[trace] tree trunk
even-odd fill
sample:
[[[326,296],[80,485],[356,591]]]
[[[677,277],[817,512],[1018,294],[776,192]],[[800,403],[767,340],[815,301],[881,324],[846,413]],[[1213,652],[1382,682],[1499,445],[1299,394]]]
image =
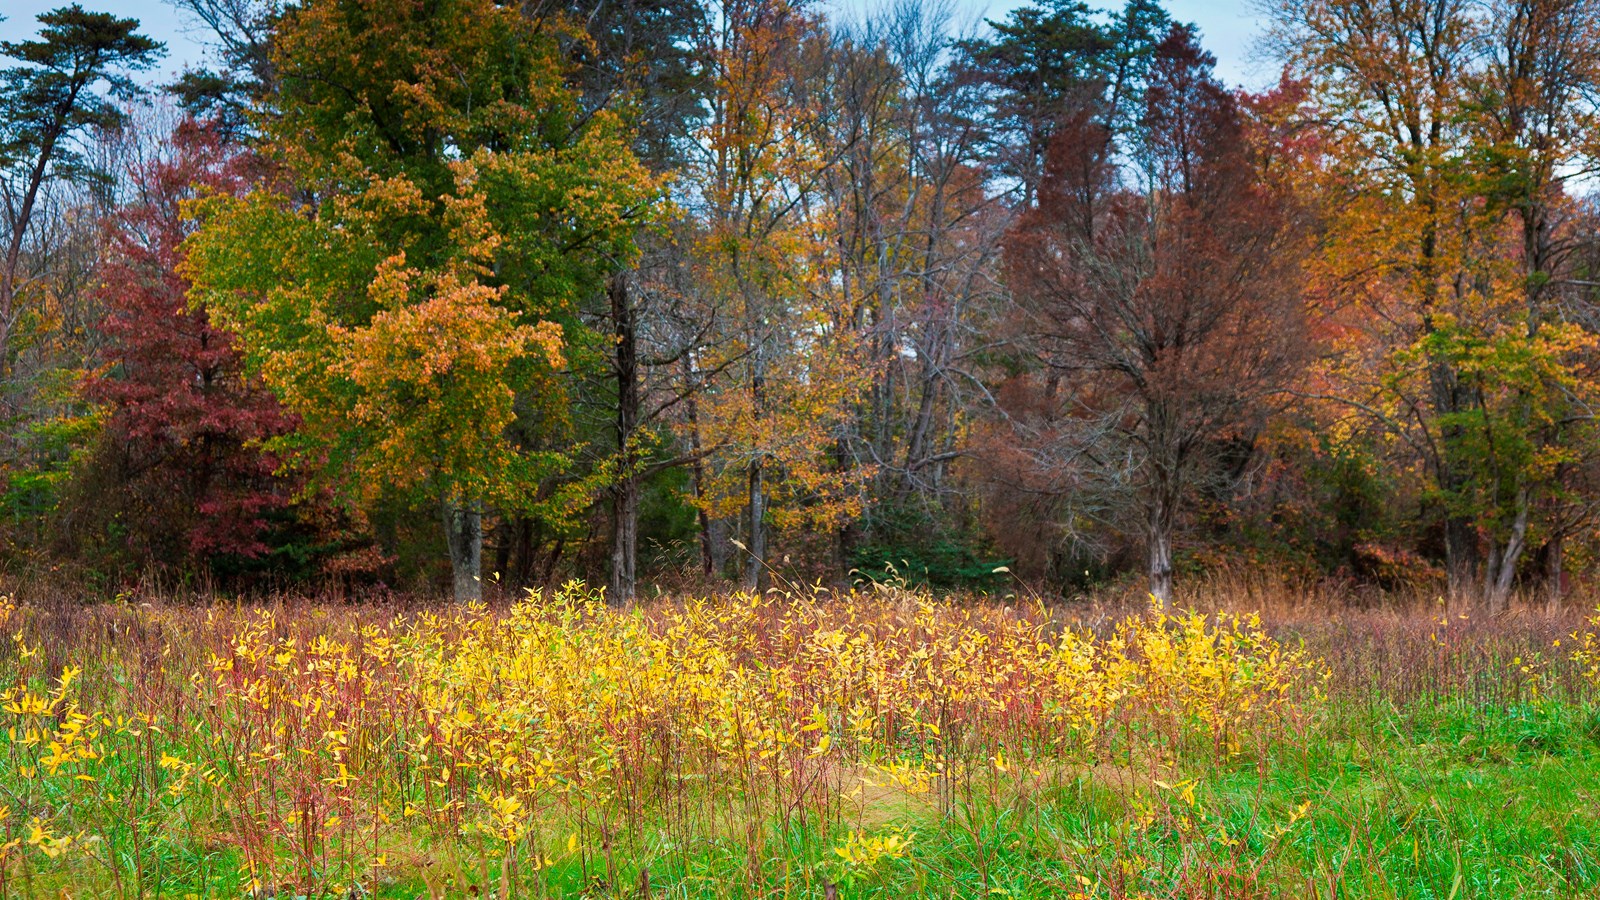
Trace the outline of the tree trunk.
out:
[[[1152,399],[1146,401],[1145,414],[1148,453],[1148,493],[1145,497],[1147,568],[1150,595],[1164,608],[1171,603],[1173,594],[1173,558],[1172,541],[1178,502],[1181,496],[1184,458],[1183,442],[1178,438],[1174,415],[1166,402]]]
[[[9,381],[9,348],[12,328],[17,319],[16,298],[22,250],[37,200],[57,144],[63,133],[63,116],[58,115],[44,131],[40,149],[25,184],[20,205],[7,223],[11,232],[3,265],[0,269],[0,382]],[[68,110],[75,108],[85,82],[75,78],[66,104],[59,109]]]
[[[765,482],[762,462],[759,457],[750,464],[748,483],[748,497],[749,539],[744,584],[746,590],[764,592],[770,583],[766,565],[767,539]]]
[[[845,521],[837,530],[836,550],[838,557],[838,570],[839,580],[836,586],[842,591],[849,591],[853,586],[855,569],[853,564],[860,543],[861,529],[857,521],[853,518]]]
[[[1467,600],[1474,594],[1478,556],[1476,530],[1471,520],[1461,516],[1449,516],[1445,522],[1445,531],[1447,594],[1451,602]]]
[[[477,602],[482,599],[481,566],[482,542],[482,506],[476,502],[447,499],[441,504],[452,570],[454,600],[459,603]]]
[[[510,576],[509,581],[519,589],[529,589],[536,585],[543,586],[546,580],[540,574],[539,550],[542,545],[542,538],[536,534],[536,523],[531,517],[521,516],[515,520],[514,531],[514,543],[511,554]]]
[[[691,467],[691,488],[695,501],[699,534],[699,550],[702,573],[708,579],[721,573],[720,535],[716,534],[715,523],[706,512],[705,484],[706,476],[698,414],[697,392],[699,387],[692,354],[684,353],[681,360],[684,380],[686,421],[689,427],[690,448],[693,459]]]
[[[628,604],[636,599],[637,580],[636,576],[639,499],[639,479],[636,471],[635,440],[641,405],[638,374],[636,313],[630,298],[625,274],[619,272],[612,276],[609,287],[612,317],[616,340],[614,363],[618,384],[618,398],[616,424],[620,471],[620,482],[613,487],[612,543],[610,561],[608,601],[613,604]]]
[[[1479,556],[1477,528],[1471,516],[1448,510],[1449,503],[1460,497],[1467,487],[1467,475],[1459,469],[1452,457],[1453,450],[1463,439],[1463,427],[1454,423],[1442,425],[1440,431],[1441,444],[1432,461],[1438,485],[1447,497],[1444,524],[1448,600],[1470,604],[1476,594]],[[1429,368],[1431,413],[1437,420],[1456,414],[1468,406],[1466,393],[1455,369],[1447,360],[1433,359]],[[1433,329],[1430,318],[1424,326],[1425,333],[1431,333]]]
[[[726,519],[706,517],[702,512],[702,547],[704,554],[705,575],[720,579],[727,577],[732,546],[729,536],[733,523]]]
[[[906,447],[902,484],[907,493],[920,489],[915,483],[916,471],[933,452],[933,426],[943,385],[942,375],[951,351],[949,330],[941,325],[933,326],[926,338],[926,353],[922,354],[917,412],[911,422]]]
[[[1152,504],[1148,514],[1147,554],[1148,562],[1149,593],[1164,607],[1171,603],[1173,590],[1172,526],[1172,517],[1169,505],[1164,497],[1158,497]]]
[[[628,475],[613,491],[613,532],[607,600],[611,605],[624,605],[634,602],[637,594],[637,546],[639,498],[638,479]]]
[[[747,562],[744,583],[746,590],[765,592],[769,583],[769,575],[766,563],[767,547],[766,498],[764,456],[758,451],[750,464],[748,474],[747,514],[750,540],[747,549]],[[763,349],[759,344],[754,357],[754,371],[751,383],[751,396],[757,428],[763,427],[765,398]]]
[[[853,576],[853,564],[862,529],[862,523],[855,515],[845,512],[835,530],[835,575],[834,588],[845,592],[850,588]],[[841,479],[846,478],[856,465],[848,437],[840,436],[834,444],[835,467]]]
[[[562,558],[565,549],[566,539],[558,536],[553,542],[547,555],[539,575],[539,584],[541,588],[546,589],[553,587],[553,583],[557,568]]]
[[[1493,549],[1488,568],[1485,574],[1485,601],[1486,611],[1493,616],[1507,611],[1517,569],[1525,547],[1530,505],[1528,491],[1525,487],[1518,490],[1515,518],[1510,532],[1503,547],[1498,545]]]
[[[1548,611],[1552,616],[1560,612],[1565,593],[1564,550],[1564,535],[1557,533],[1550,538],[1545,550],[1545,586]]]
[[[494,573],[503,585],[509,587],[521,587],[516,582],[511,571],[511,555],[515,532],[513,521],[507,517],[502,517],[494,531]]]

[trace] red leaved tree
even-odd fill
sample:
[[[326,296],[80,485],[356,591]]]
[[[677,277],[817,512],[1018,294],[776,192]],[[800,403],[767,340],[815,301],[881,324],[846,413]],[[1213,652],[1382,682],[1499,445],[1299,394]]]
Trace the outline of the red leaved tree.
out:
[[[203,193],[241,194],[261,175],[254,157],[224,142],[210,126],[190,120],[180,124],[157,157],[134,166],[128,174],[133,198],[108,221],[106,254],[100,269],[100,290],[106,313],[102,326],[107,343],[104,367],[86,384],[86,394],[109,409],[103,439],[87,490],[104,516],[120,519],[114,529],[136,563],[185,567],[204,566],[224,556],[253,559],[267,552],[268,515],[287,508],[292,491],[275,473],[278,461],[255,443],[291,430],[293,422],[266,388],[244,377],[241,357],[228,334],[213,327],[204,309],[189,308],[187,281],[178,274],[182,242],[187,234],[182,202]]]
[[[1008,240],[1008,282],[1017,297],[1023,334],[1038,364],[1026,413],[1009,418],[1033,452],[1012,455],[1054,472],[1023,479],[1070,493],[1071,515],[1079,524],[1098,521],[1143,536],[1151,593],[1164,599],[1172,593],[1173,541],[1181,506],[1225,446],[1250,441],[1271,399],[1296,372],[1305,346],[1303,318],[1297,286],[1299,240],[1288,196],[1266,174],[1239,101],[1212,78],[1213,59],[1196,45],[1190,29],[1176,26],[1155,51],[1141,120],[1124,147],[1088,112],[1062,124],[1053,143],[1037,206],[1026,214]]]

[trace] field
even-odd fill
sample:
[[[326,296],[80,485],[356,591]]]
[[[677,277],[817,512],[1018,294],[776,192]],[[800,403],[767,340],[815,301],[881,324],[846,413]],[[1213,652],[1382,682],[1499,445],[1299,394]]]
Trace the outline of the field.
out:
[[[1463,898],[1600,896],[1600,647],[1580,613],[1523,612],[1485,620],[1430,604],[1341,610],[1236,591],[1227,603],[1197,595],[1182,612],[1101,604],[941,601],[898,587],[842,598],[780,595],[655,602],[620,612],[577,585],[510,604],[468,608],[302,602],[6,602],[0,656],[5,748],[0,768],[0,895],[8,897],[1062,897],[1105,898],[1392,897]]]

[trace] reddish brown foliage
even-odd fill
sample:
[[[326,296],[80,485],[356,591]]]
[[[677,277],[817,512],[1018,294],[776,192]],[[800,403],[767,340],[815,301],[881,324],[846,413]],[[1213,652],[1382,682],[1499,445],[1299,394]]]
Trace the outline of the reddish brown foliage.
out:
[[[257,443],[287,431],[294,423],[265,388],[244,377],[241,356],[228,334],[213,327],[205,310],[188,307],[187,282],[178,272],[185,227],[182,202],[203,192],[243,193],[258,175],[255,159],[223,143],[209,127],[189,120],[175,130],[168,154],[136,166],[130,174],[137,196],[108,222],[109,252],[101,270],[101,292],[108,312],[102,326],[108,341],[105,370],[86,385],[90,397],[109,406],[102,460],[121,474],[119,514],[125,521],[131,553],[164,564],[184,564],[225,554],[253,558],[266,551],[267,515],[288,505],[289,491],[274,473],[278,461]]]
[[[1042,371],[1005,392],[1014,398],[1026,384],[1044,394],[1022,405],[1035,411],[1011,422],[1035,452],[1008,454],[1026,465],[1063,468],[1076,477],[1052,476],[1048,481],[1096,484],[1103,499],[1098,506],[1075,497],[1080,517],[1138,516],[1112,525],[1143,536],[1153,591],[1170,592],[1173,536],[1185,497],[1232,444],[1251,441],[1272,396],[1286,384],[1301,363],[1304,327],[1297,284],[1297,240],[1289,198],[1264,172],[1239,102],[1211,77],[1212,59],[1195,45],[1190,30],[1179,26],[1158,46],[1137,139],[1122,148],[1088,110],[1063,124],[1053,145],[1038,205],[1025,215],[1006,247],[1008,276],[1024,317],[1023,334]],[[1137,161],[1135,168],[1118,165],[1122,156]]]

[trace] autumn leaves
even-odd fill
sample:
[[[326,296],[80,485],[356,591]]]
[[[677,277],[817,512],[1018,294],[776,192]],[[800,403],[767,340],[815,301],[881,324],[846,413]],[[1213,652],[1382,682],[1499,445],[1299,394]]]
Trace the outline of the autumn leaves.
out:
[[[264,127],[268,153],[282,168],[282,186],[239,199],[215,196],[193,207],[203,226],[186,247],[195,299],[241,337],[253,370],[303,423],[282,445],[338,495],[357,506],[389,491],[436,503],[465,531],[451,541],[457,599],[473,599],[481,591],[477,563],[483,505],[524,506],[536,480],[560,457],[536,458],[512,440],[510,428],[517,416],[560,415],[561,396],[535,390],[561,364],[578,299],[634,256],[632,241],[661,185],[634,158],[615,117],[603,111],[582,126],[575,93],[565,84],[560,34],[509,8],[471,0],[402,9],[376,2],[319,3],[287,15],[278,28],[283,91]]]

